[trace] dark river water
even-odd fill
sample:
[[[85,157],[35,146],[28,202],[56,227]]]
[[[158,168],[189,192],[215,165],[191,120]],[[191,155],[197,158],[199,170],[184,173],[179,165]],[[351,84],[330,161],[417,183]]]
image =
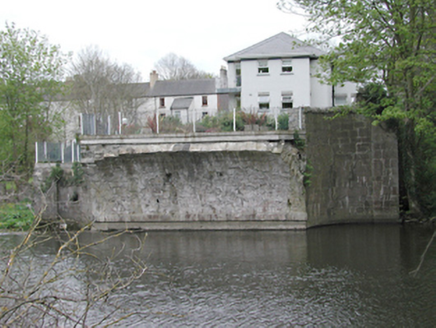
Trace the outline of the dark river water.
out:
[[[317,228],[304,231],[148,232],[140,257],[147,262],[148,269],[145,275],[126,289],[117,292],[116,297],[128,311],[136,313],[117,326],[130,327],[436,327],[436,240],[429,247],[421,267],[415,276],[410,273],[418,267],[423,253],[433,233],[432,229],[419,226],[383,225],[346,225]],[[93,248],[92,252],[100,259],[113,254],[113,249],[124,247],[124,253],[138,246],[136,237],[143,237],[142,232],[135,235],[125,235]],[[48,255],[55,253],[59,245],[52,243],[41,246],[41,253]],[[112,262],[125,275],[129,270],[128,261],[122,260]],[[101,237],[100,233],[87,233],[81,237],[83,242],[90,242]],[[99,308],[93,310],[91,318],[99,318],[102,314]],[[2,235],[1,240],[17,240],[18,236]],[[80,287],[81,281],[64,282]]]

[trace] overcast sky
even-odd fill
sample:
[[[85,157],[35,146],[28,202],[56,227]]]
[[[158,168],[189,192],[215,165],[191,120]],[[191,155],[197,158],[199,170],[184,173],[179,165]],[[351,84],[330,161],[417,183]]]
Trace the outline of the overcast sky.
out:
[[[190,60],[198,69],[218,75],[220,67],[225,64],[222,58],[278,33],[302,30],[304,22],[301,17],[295,17],[280,11],[276,6],[277,0],[220,0],[216,1],[204,0],[126,0],[122,1],[102,0],[77,0],[73,1],[55,0],[16,0],[3,2],[0,9],[1,30],[6,22],[15,23],[17,27],[36,30],[47,36],[51,43],[60,45],[63,51],[77,53],[88,45],[97,45],[114,60],[131,65],[140,72],[144,81],[148,81],[150,72],[154,67],[154,63],[169,52],[173,52]]]

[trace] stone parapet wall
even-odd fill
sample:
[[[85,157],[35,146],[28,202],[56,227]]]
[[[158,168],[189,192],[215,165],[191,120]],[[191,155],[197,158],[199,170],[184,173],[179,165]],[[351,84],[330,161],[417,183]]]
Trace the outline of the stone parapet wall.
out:
[[[398,155],[396,136],[380,127],[372,125],[370,120],[362,116],[351,114],[331,120],[332,115],[327,114],[323,111],[308,111],[306,115],[306,126],[307,156],[309,164],[313,169],[310,173],[310,185],[307,189],[307,196],[308,226],[314,226],[326,224],[358,222],[397,222],[399,215]]]

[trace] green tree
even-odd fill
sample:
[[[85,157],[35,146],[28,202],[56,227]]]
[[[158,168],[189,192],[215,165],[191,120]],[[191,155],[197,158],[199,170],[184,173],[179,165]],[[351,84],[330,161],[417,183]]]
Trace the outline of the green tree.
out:
[[[436,150],[435,124],[436,120],[434,109],[436,100],[436,26],[434,18],[436,11],[436,2],[427,0],[386,0],[382,1],[362,0],[322,0],[318,1],[306,0],[283,0],[278,3],[282,9],[307,14],[309,22],[308,31],[320,34],[325,41],[335,37],[339,44],[332,48],[330,52],[321,58],[324,71],[320,76],[326,81],[334,85],[349,81],[365,84],[372,83],[380,83],[387,96],[375,101],[360,101],[357,110],[373,118],[375,122],[386,121],[392,122],[398,137],[400,162],[400,184],[403,188],[406,208],[418,214],[429,214],[431,211],[422,197],[426,189],[425,184],[435,185],[427,179],[436,180],[436,152],[428,149]],[[367,89],[377,98],[381,91],[380,87],[378,91]]]
[[[56,126],[58,115],[50,110],[50,103],[62,90],[61,80],[63,72],[63,67],[68,57],[61,53],[59,47],[49,44],[47,38],[32,30],[16,28],[14,24],[6,25],[5,30],[0,32],[0,141],[2,145],[0,149],[0,161],[8,166],[14,166],[14,171],[29,174],[33,165],[33,146],[35,141],[46,139],[53,131]]]

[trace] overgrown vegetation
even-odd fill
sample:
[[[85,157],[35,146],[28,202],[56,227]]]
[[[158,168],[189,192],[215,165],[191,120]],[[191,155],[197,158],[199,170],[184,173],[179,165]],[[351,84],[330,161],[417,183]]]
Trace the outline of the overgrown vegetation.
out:
[[[41,186],[42,192],[47,192],[54,183],[58,183],[63,186],[77,186],[83,183],[84,179],[84,174],[83,169],[81,163],[75,162],[72,166],[72,170],[70,173],[66,173],[59,163],[52,167],[50,174],[44,181]]]
[[[0,230],[5,229],[15,231],[27,231],[32,225],[34,218],[34,214],[30,207],[29,202],[22,202],[18,203],[7,203],[0,205]]]
[[[310,186],[312,182],[311,181],[313,169],[313,167],[308,160],[305,167],[305,171],[303,173],[303,183],[305,187],[309,187]]]
[[[281,130],[289,130],[289,114],[285,113],[281,113],[278,117],[277,119],[278,121],[278,129]]]
[[[294,139],[294,143],[297,149],[301,151],[304,151],[305,146],[305,142],[300,136],[298,131],[296,130],[293,135]]]

